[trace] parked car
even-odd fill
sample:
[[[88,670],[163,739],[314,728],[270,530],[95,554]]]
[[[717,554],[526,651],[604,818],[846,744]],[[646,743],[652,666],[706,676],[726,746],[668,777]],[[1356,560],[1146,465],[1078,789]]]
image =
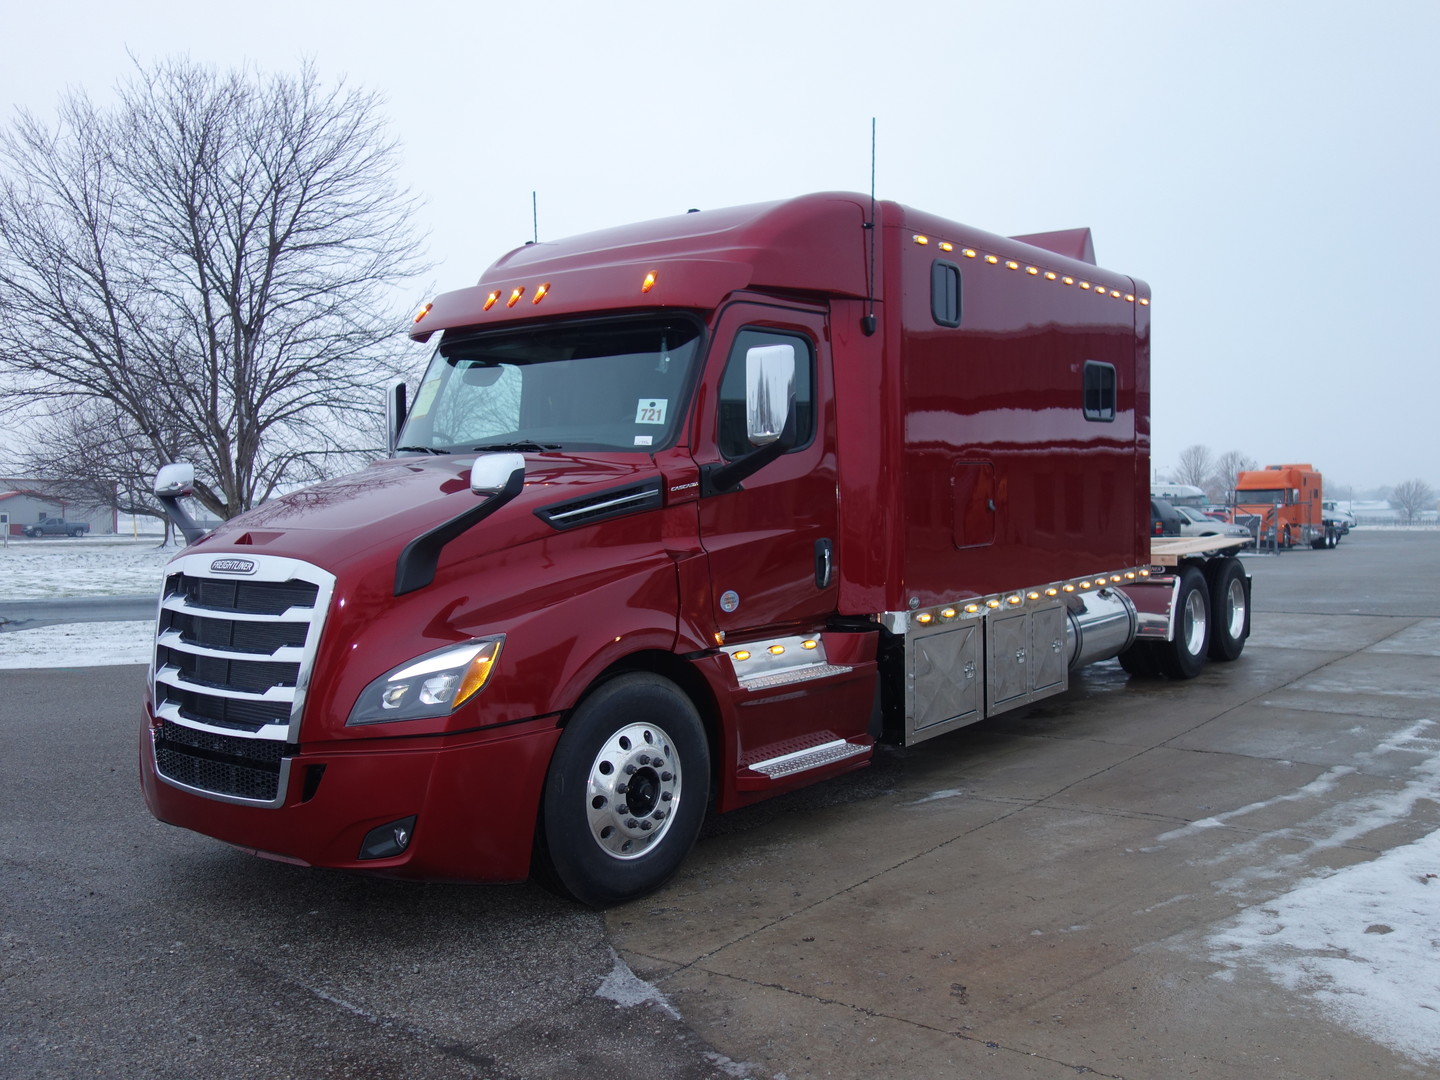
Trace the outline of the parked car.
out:
[[[51,536],[60,536],[76,537],[89,533],[90,527],[89,523],[78,521],[68,521],[63,518],[45,518],[40,522],[24,526],[23,530],[25,535],[30,537]]]
[[[1337,533],[1342,536],[1347,534],[1356,523],[1354,515],[1350,511],[1339,509],[1337,500],[1322,500],[1322,521],[1327,524],[1333,524]]]
[[[1180,534],[1187,536],[1211,536],[1244,537],[1253,541],[1254,537],[1251,530],[1242,525],[1220,521],[1194,508],[1182,506],[1174,508],[1176,513],[1181,517]]]
[[[1181,529],[1183,521],[1176,508],[1166,501],[1152,496],[1151,500],[1152,514],[1151,536],[1177,536],[1182,534]]]

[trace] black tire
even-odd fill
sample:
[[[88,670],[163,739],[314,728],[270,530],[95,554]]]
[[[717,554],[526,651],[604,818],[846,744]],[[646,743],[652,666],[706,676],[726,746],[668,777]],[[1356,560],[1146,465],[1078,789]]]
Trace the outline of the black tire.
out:
[[[1129,649],[1119,654],[1118,659],[1123,670],[1133,677],[1152,678],[1160,674],[1159,660],[1156,654],[1154,642],[1147,640],[1136,640]]]
[[[1209,645],[1211,619],[1208,587],[1202,572],[1191,565],[1181,569],[1174,614],[1174,638],[1170,641],[1155,643],[1160,669],[1163,674],[1172,679],[1188,679],[1196,677],[1203,670]]]
[[[1210,561],[1206,568],[1211,616],[1210,639],[1207,653],[1211,660],[1223,662],[1233,661],[1241,655],[1250,632],[1250,582],[1239,559],[1228,557]]]
[[[651,673],[630,673],[603,684],[577,707],[562,735],[550,765],[543,796],[538,841],[547,876],[577,900],[597,908],[637,898],[660,887],[676,872],[696,839],[708,802],[710,777],[709,752],[704,727],[692,702],[671,682]]]

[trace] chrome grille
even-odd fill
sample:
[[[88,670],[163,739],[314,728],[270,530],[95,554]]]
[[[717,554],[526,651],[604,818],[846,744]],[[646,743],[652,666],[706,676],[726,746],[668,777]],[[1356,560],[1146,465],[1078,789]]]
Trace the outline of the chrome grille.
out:
[[[154,731],[157,771],[166,782],[222,800],[277,806],[284,800],[284,780],[299,732],[304,695],[334,583],[333,576],[309,564],[289,559],[251,555],[241,560],[210,554],[181,556],[168,566],[157,627],[152,686],[159,727]],[[239,576],[215,572],[213,566],[232,566],[239,561],[254,572]]]

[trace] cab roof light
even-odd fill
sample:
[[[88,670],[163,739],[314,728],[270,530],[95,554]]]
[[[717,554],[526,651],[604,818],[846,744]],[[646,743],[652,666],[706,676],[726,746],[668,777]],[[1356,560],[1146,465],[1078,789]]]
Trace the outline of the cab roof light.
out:
[[[433,309],[433,303],[426,302],[414,317],[413,322],[417,324]]]
[[[953,243],[946,241],[941,241],[939,245],[940,250],[946,252],[951,252],[955,249]]]
[[[512,308],[515,306],[524,294],[525,290],[525,286],[519,286],[513,289],[507,302],[507,307]]]
[[[973,249],[966,248],[962,251],[962,255],[967,258],[977,258],[977,252]]]
[[[499,300],[501,293],[498,289],[488,295],[483,307],[483,311],[489,311]]]
[[[921,234],[916,234],[913,236],[913,240],[916,244],[923,245],[928,245],[930,241],[928,236]]]
[[[550,282],[545,282],[538,286],[535,294],[532,299],[532,304],[538,304],[548,293],[550,286]]]
[[[658,279],[658,271],[649,271],[644,277],[641,288],[642,293],[649,293],[654,287]]]

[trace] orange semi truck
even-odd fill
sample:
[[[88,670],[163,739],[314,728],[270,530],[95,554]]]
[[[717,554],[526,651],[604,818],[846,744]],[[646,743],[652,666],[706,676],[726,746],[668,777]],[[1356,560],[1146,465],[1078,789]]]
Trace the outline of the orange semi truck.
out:
[[[1260,541],[1269,539],[1284,549],[1306,542],[1318,550],[1337,546],[1340,534],[1334,522],[1326,522],[1323,507],[1322,476],[1309,464],[1266,465],[1262,470],[1240,472],[1237,477],[1235,495],[1235,513],[1237,521],[1247,515],[1260,519]]]

